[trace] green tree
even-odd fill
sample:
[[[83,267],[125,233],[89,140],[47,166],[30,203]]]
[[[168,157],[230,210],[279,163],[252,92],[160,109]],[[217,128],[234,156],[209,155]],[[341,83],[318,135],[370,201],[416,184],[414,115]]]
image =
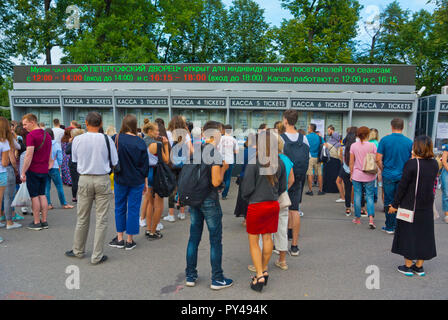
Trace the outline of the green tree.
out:
[[[350,63],[353,59],[353,40],[357,34],[357,24],[362,6],[355,0],[282,0],[282,6],[290,11],[293,16],[292,19],[283,21],[280,28],[276,29],[277,49],[283,57],[283,62],[322,63]]]
[[[226,28],[226,40],[228,47],[227,57],[226,58],[227,62],[254,63],[272,62],[276,56],[271,52],[272,44],[272,39],[269,26],[264,17],[264,12],[254,0],[234,0],[230,8]]]
[[[69,2],[78,6],[82,13],[80,21],[81,26],[79,30],[65,30],[66,38],[63,44],[63,52],[67,55],[62,59],[62,63],[146,63],[158,61],[156,47],[153,38],[154,25],[157,21],[157,13],[155,7],[150,0],[74,0]]]
[[[55,1],[49,0],[5,0],[3,4],[7,6],[8,11],[4,17],[8,22],[8,27],[5,32],[6,39],[14,46],[14,50],[16,57],[21,56],[24,63],[36,63],[39,56],[44,55],[46,64],[52,64],[51,53],[51,49],[58,44],[58,40],[61,29],[57,18],[59,9]]]
[[[168,52],[165,56],[164,62],[177,62],[200,63],[223,62],[225,58],[226,45],[225,40],[225,27],[227,19],[227,12],[223,5],[221,0],[200,0],[200,10],[192,17],[191,24],[185,27],[181,32],[171,39],[171,44]]]

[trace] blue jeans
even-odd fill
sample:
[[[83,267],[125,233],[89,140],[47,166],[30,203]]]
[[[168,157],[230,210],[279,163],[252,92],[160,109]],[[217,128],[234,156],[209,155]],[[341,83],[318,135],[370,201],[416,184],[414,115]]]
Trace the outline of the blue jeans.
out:
[[[222,193],[222,197],[227,197],[230,188],[232,173],[232,171],[234,164],[229,164],[229,168],[228,169],[225,173],[224,178],[224,185],[225,185],[224,189]]]
[[[48,175],[46,185],[46,190],[45,194],[49,205],[51,205],[51,199],[50,195],[51,185],[51,181],[53,181],[56,187],[58,195],[59,200],[62,206],[67,205],[63,188],[63,185],[61,176],[60,172],[58,168],[52,168],[54,169],[50,169]]]
[[[394,231],[396,227],[396,213],[392,214],[388,214],[389,206],[389,205],[393,203],[396,191],[398,187],[400,180],[390,180],[383,177],[384,202],[385,209],[386,223],[386,230],[389,231]]]
[[[139,234],[139,219],[142,196],[144,188],[144,184],[134,187],[126,186],[118,184],[115,180],[114,188],[115,198],[115,216],[116,226],[117,232],[121,233],[126,231],[127,235],[135,235]]]
[[[444,169],[443,168],[441,176],[442,194],[442,208],[444,212],[448,212],[448,172]]]
[[[365,189],[366,198],[367,206],[367,212],[369,217],[375,217],[374,197],[374,193],[375,181],[367,182],[360,182],[352,180],[354,191],[354,202],[355,216],[360,219],[361,215],[361,204],[363,192],[363,186]]]
[[[207,197],[200,207],[196,208],[190,207],[190,236],[187,248],[186,263],[187,261],[186,273],[186,277],[197,279],[198,275],[196,267],[197,267],[198,246],[201,240],[204,222],[204,219],[207,224],[210,240],[210,259],[212,270],[211,280],[222,281],[224,277],[222,267],[222,211],[218,200],[214,200]]]

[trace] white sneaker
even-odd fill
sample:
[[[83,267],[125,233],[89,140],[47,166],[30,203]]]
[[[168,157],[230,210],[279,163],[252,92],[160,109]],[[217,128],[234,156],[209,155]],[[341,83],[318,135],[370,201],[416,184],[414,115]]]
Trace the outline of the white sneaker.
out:
[[[185,220],[186,217],[184,213],[179,213],[178,215],[178,219],[183,220]]]
[[[22,226],[21,224],[14,222],[13,225],[7,225],[6,228],[7,230],[21,228]]]
[[[139,221],[140,227],[146,227],[147,223],[146,225],[146,219],[140,219],[140,223]]]
[[[22,213],[28,213],[28,211],[27,207],[22,207],[21,209]]]
[[[303,215],[305,214],[301,211],[299,211],[300,218],[301,217],[305,216]]]
[[[336,203],[345,203],[345,200],[340,198],[337,200],[336,199]]]
[[[164,217],[163,220],[166,221],[170,222],[174,222],[176,221],[174,217],[175,216],[168,215]]]
[[[162,223],[159,223],[156,228],[156,231],[160,231],[164,229],[164,227]]]
[[[6,224],[0,223],[0,228],[2,228],[6,227]]]

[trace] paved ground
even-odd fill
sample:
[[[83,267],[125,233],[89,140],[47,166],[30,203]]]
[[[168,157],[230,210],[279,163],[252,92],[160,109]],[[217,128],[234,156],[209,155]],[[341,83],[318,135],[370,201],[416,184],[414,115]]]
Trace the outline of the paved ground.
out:
[[[282,271],[271,264],[269,285],[260,295],[248,289],[250,274],[246,266],[251,263],[246,234],[240,219],[233,216],[237,189],[233,186],[228,200],[222,202],[224,215],[223,222],[223,268],[226,275],[235,281],[234,287],[217,292],[210,290],[210,271],[208,233],[205,229],[199,252],[199,278],[196,288],[184,287],[185,252],[188,239],[189,219],[172,223],[165,222],[164,238],[158,241],[148,242],[142,233],[136,238],[137,248],[131,252],[105,246],[105,252],[110,258],[104,265],[92,266],[88,257],[81,260],[66,258],[63,253],[71,248],[76,215],[75,210],[52,210],[49,219],[50,229],[46,231],[31,231],[24,228],[10,231],[0,228],[0,234],[6,241],[0,245],[0,299],[194,299],[367,299],[448,299],[448,224],[436,220],[436,233],[438,257],[424,265],[428,275],[423,278],[407,278],[396,272],[396,266],[403,263],[402,258],[390,252],[393,237],[385,234],[379,230],[385,221],[380,202],[377,207],[377,230],[369,231],[366,218],[361,226],[352,225],[351,218],[344,217],[344,204],[336,204],[337,195],[313,196],[304,196],[302,230],[299,246],[302,250],[299,257],[288,257],[289,271]],[[74,264],[80,268],[80,290],[68,290],[65,285],[67,277],[66,268]],[[380,289],[366,289],[366,268],[371,265],[378,266],[380,273]],[[114,237],[115,224],[111,210],[107,241]],[[87,257],[91,253],[93,238],[93,228],[90,229]],[[27,224],[32,220],[28,214],[23,223]],[[437,205],[440,211],[440,195]],[[71,195],[67,187],[66,196]]]

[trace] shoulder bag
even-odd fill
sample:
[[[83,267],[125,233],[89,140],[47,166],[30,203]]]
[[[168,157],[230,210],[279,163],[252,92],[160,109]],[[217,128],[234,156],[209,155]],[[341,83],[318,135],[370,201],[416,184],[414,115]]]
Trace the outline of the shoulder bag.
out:
[[[364,159],[362,171],[366,173],[373,174],[377,174],[378,172],[378,167],[376,161],[376,154],[374,153],[368,153]]]
[[[419,161],[417,158],[417,173],[416,184],[415,193],[414,206],[413,211],[406,209],[398,207],[396,218],[409,223],[413,223],[414,219],[416,204],[417,193],[419,180],[419,174],[420,170],[419,165]]]

